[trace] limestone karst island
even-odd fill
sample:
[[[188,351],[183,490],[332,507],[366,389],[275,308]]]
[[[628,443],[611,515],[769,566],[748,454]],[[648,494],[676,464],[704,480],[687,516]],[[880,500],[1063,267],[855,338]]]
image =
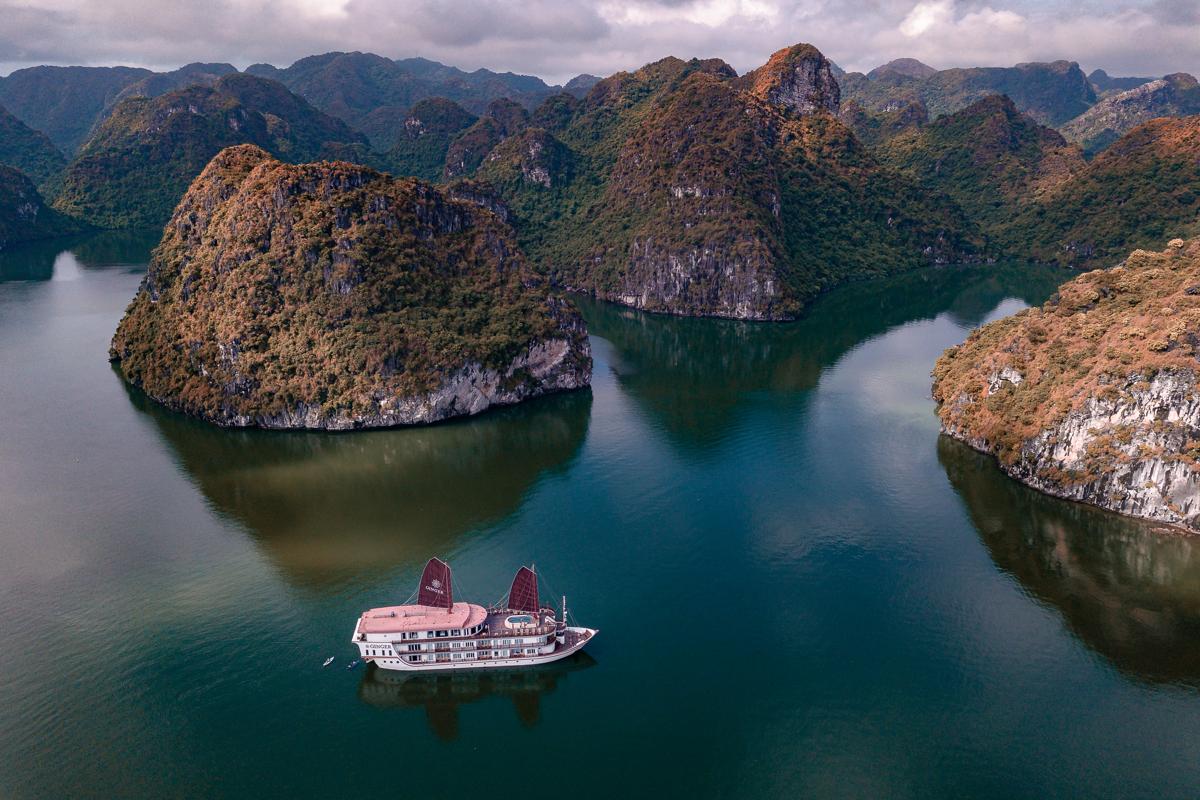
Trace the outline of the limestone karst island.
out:
[[[1200,18],[1188,3],[1144,0],[846,0],[529,0],[233,0],[0,3],[0,798],[334,798],[399,793],[431,797],[948,798],[1200,797],[1200,125]]]

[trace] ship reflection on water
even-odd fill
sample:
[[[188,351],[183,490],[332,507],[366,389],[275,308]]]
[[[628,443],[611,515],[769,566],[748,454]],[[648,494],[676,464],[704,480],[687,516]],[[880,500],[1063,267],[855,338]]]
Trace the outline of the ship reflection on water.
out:
[[[432,674],[411,674],[373,668],[367,669],[359,685],[358,696],[364,703],[381,708],[424,708],[430,730],[442,741],[453,741],[459,737],[459,706],[485,701],[492,697],[510,697],[519,720],[524,727],[530,728],[540,723],[542,697],[554,692],[561,681],[570,673],[590,668],[598,662],[590,655],[582,651],[559,662],[516,670],[463,671]]]

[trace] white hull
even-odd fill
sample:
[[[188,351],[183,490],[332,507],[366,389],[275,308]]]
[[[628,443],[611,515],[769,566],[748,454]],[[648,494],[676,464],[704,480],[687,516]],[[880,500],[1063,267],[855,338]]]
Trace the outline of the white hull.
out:
[[[566,630],[579,634],[581,638],[574,645],[556,648],[552,653],[515,657],[453,662],[413,663],[407,662],[398,657],[374,656],[364,656],[362,660],[375,664],[378,668],[402,672],[437,672],[494,669],[501,668],[512,669],[550,663],[563,659],[582,649],[596,634],[598,630],[579,627],[571,627]]]

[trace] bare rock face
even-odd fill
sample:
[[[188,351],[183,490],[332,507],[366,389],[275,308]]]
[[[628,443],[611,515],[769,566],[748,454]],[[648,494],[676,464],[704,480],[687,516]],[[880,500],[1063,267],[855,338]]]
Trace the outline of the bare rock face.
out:
[[[724,61],[668,58],[599,81],[580,102],[563,95],[550,100],[529,119],[501,124],[499,109],[462,133],[447,153],[444,175],[457,195],[489,206],[500,200],[527,253],[556,283],[607,300],[659,313],[764,320],[793,319],[814,296],[846,279],[886,274],[968,256],[978,249],[972,225],[952,202],[880,163],[836,116],[840,95],[832,66],[814,47],[801,45],[777,52],[768,64],[742,78]]]
[[[1122,513],[1200,530],[1200,270],[1200,241],[1175,240],[1164,253],[1135,252],[1117,268],[1087,273],[1065,285],[1043,308],[1029,310],[975,330],[963,345],[946,351],[935,367],[933,392],[944,432],[998,458],[1003,469],[1013,477],[1050,494],[1092,504]]]
[[[820,51],[808,44],[799,44],[774,53],[765,65],[740,79],[754,94],[770,103],[789,109],[797,114],[806,115],[822,111],[837,114],[840,106],[841,92],[830,63]]]
[[[1179,117],[1200,113],[1200,85],[1194,77],[1186,73],[1176,73],[1106,97],[1082,114],[1061,127],[1062,134],[1069,140],[1081,143],[1090,154],[1106,148],[1127,132],[1150,119],[1161,117]]]
[[[346,429],[429,423],[549,393],[587,386],[591,375],[590,352],[582,319],[566,301],[554,295],[527,266],[506,225],[480,206],[451,198],[423,181],[394,178],[351,163],[283,164],[253,145],[222,150],[193,184],[168,225],[146,277],[113,338],[111,356],[127,379],[162,404],[221,425],[278,428]]]

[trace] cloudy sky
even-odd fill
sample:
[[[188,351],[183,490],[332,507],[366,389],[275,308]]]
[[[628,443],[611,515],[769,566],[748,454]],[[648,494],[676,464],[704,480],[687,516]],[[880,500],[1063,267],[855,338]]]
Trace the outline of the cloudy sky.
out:
[[[391,57],[420,55],[469,69],[481,67],[535,74],[557,83],[583,71],[603,75],[669,55],[722,57],[741,72],[759,65],[776,48],[802,41],[811,42],[846,69],[865,70],[898,56],[916,57],[938,68],[1064,58],[1078,61],[1087,70],[1101,66],[1113,74],[1159,75],[1176,71],[1200,72],[1200,0],[161,0],[0,0],[0,75],[33,64],[129,64],[168,69],[190,61],[228,61],[239,67],[262,61],[285,66],[301,56],[335,50],[364,50]]]

